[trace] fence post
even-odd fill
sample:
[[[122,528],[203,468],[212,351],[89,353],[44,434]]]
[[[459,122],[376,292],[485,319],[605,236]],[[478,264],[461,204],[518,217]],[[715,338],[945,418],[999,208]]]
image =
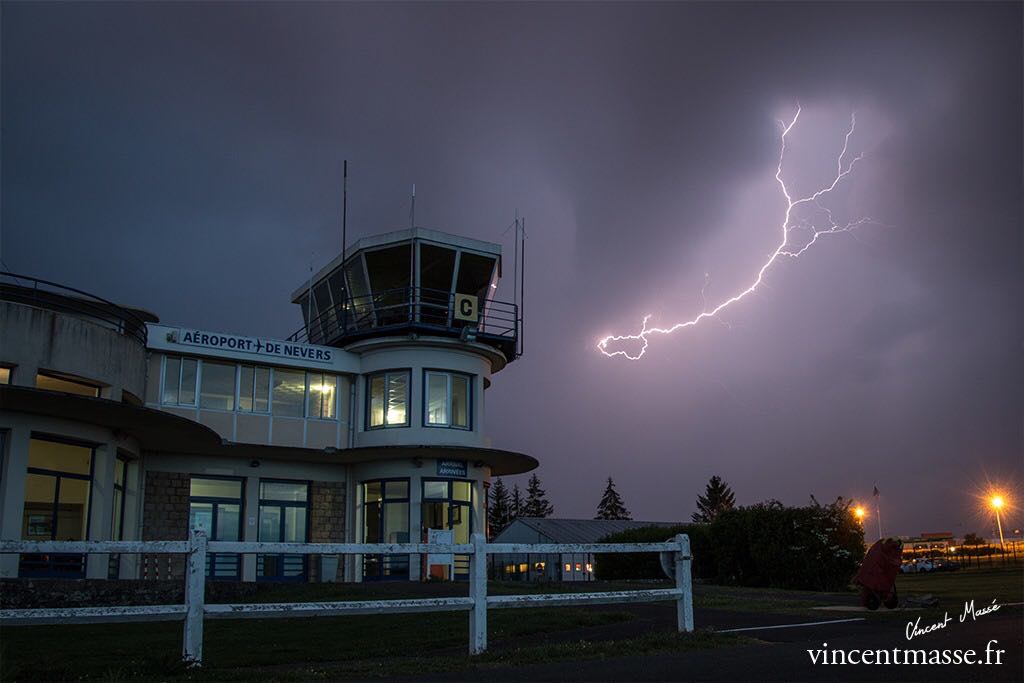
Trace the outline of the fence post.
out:
[[[675,587],[682,592],[676,601],[677,609],[678,632],[692,632],[694,628],[692,587],[691,566],[692,562],[689,537],[685,534],[679,534],[674,538],[679,545],[679,549],[675,554]]]
[[[200,529],[191,529],[186,571],[185,604],[187,609],[184,624],[182,659],[190,667],[199,667],[202,663],[205,579],[206,569],[207,543],[206,532]]]
[[[473,600],[473,605],[470,615],[470,630],[469,653],[473,655],[481,654],[487,650],[487,564],[486,541],[485,536],[480,533],[473,533],[471,540],[473,551],[470,561],[470,595]]]

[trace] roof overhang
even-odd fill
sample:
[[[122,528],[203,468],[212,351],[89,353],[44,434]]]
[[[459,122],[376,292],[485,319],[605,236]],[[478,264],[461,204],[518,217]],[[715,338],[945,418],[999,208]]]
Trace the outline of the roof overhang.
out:
[[[144,451],[256,459],[271,459],[300,462],[345,465],[384,461],[436,459],[457,459],[489,466],[493,476],[513,475],[530,471],[540,465],[535,458],[521,453],[496,449],[446,445],[426,446],[384,446],[343,449],[328,448],[320,449],[240,443],[225,440],[211,428],[189,419],[155,409],[102,399],[4,384],[0,389],[0,410],[66,419],[116,430],[137,440]]]

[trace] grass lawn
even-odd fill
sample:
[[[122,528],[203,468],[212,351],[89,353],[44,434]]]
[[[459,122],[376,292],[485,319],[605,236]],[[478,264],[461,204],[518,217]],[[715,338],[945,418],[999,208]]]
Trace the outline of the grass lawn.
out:
[[[204,637],[204,668],[200,671],[186,671],[180,663],[181,622],[16,627],[4,628],[0,635],[0,678],[4,681],[41,680],[261,680],[358,679],[541,661],[589,659],[648,652],[717,647],[747,642],[739,637],[701,632],[683,635],[664,629],[627,628],[620,637],[615,627],[637,619],[636,613],[613,605],[601,607],[494,610],[489,613],[489,653],[472,659],[467,655],[468,615],[464,613],[373,615],[323,618],[206,620]],[[297,584],[260,587],[254,599],[260,602],[278,602],[466,595],[466,584],[394,584]],[[491,594],[591,590],[617,590],[652,586],[616,582],[589,586],[566,585],[494,584],[488,588]]]
[[[966,601],[974,600],[978,608],[988,604],[995,598],[1000,604],[1017,603],[1024,601],[1024,562],[1000,566],[963,569],[952,572],[936,572],[921,574],[900,574],[897,579],[897,591],[903,596],[930,594],[938,598],[944,607],[962,605]]]

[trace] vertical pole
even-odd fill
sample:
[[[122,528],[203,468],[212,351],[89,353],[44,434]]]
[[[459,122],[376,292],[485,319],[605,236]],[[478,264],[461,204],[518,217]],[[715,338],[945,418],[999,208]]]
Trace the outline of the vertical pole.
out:
[[[487,609],[486,540],[484,535],[480,533],[473,533],[471,541],[473,548],[470,563],[470,593],[473,600],[473,605],[470,615],[470,631],[469,654],[474,655],[481,654],[487,650]]]
[[[692,561],[689,537],[685,534],[678,534],[675,539],[680,546],[675,556],[675,587],[682,592],[676,601],[677,609],[678,632],[692,632],[694,628],[691,567]]]
[[[204,604],[207,540],[206,532],[200,529],[192,529],[190,535],[186,577],[185,604],[187,610],[184,623],[183,650],[183,660],[189,667],[200,667],[202,662]]]

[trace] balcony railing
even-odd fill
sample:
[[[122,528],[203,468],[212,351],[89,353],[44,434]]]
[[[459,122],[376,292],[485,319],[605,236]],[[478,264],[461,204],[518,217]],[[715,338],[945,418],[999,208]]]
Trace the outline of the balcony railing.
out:
[[[0,300],[23,304],[87,319],[122,334],[133,338],[145,346],[147,339],[146,321],[134,312],[111,302],[80,290],[37,278],[6,272],[0,272]]]
[[[409,287],[388,290],[350,299],[344,303],[320,312],[303,327],[287,339],[294,342],[329,345],[342,341],[349,342],[384,332],[409,330],[442,335],[469,337],[499,348],[512,360],[521,354],[519,309],[515,304],[491,300],[482,301],[478,319],[474,321],[458,319],[455,315],[455,294],[448,291]]]

